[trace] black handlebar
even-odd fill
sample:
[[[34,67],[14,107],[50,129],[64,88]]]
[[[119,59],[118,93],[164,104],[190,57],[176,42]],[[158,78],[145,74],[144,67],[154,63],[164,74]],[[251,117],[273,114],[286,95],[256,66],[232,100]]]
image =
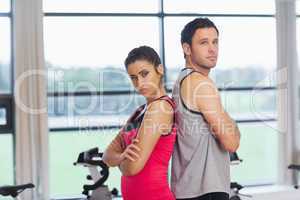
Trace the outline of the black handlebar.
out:
[[[4,186],[0,187],[0,195],[4,196],[8,196],[17,197],[19,193],[20,193],[26,189],[34,188],[35,186],[31,183],[26,184],[13,186]]]

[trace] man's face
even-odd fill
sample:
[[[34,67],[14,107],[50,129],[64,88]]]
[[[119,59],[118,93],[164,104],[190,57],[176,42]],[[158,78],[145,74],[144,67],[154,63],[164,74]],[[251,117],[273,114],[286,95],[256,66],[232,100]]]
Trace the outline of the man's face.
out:
[[[218,57],[218,34],[215,28],[200,28],[198,29],[197,29],[192,39],[192,44],[193,45],[189,46],[190,50],[190,54],[191,62],[196,65],[207,69],[210,69],[216,66],[217,61]]]

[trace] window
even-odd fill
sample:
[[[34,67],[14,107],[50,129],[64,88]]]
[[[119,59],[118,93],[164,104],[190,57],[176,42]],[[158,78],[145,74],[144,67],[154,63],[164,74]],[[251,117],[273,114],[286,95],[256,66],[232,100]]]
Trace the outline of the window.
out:
[[[239,127],[242,134],[242,138],[239,151],[238,150],[239,156],[243,161],[241,164],[231,167],[231,177],[232,181],[236,181],[245,185],[254,185],[258,183],[265,184],[275,182],[277,178],[277,174],[278,150],[277,146],[279,145],[278,136],[278,132],[276,127],[276,123],[272,122],[264,122],[262,123],[247,123],[239,124]]]
[[[211,72],[211,76],[220,89],[222,101],[226,111],[237,121],[241,131],[242,136],[241,147],[238,151],[239,156],[245,161],[242,164],[231,168],[232,179],[246,185],[254,185],[259,184],[274,183],[277,178],[277,167],[272,167],[272,169],[262,175],[259,166],[270,166],[264,162],[272,163],[272,166],[277,166],[278,136],[276,125],[277,112],[276,106],[276,32],[275,19],[273,15],[275,11],[275,1],[250,1],[246,2],[230,1],[226,1],[226,5],[219,5],[223,3],[220,0],[217,7],[215,1],[189,1],[190,3],[179,1],[172,1],[164,0],[164,11],[167,13],[165,19],[165,61],[167,68],[167,88],[171,89],[177,77],[177,73],[184,67],[184,59],[180,41],[180,34],[185,24],[195,18],[186,13],[194,13],[206,18],[205,14],[209,14],[209,18],[214,21],[220,32],[220,44],[219,57],[217,65]],[[260,140],[270,140],[270,143],[263,143],[262,146],[255,149],[250,148],[251,143]],[[260,136],[261,132],[265,135]],[[170,12],[178,13],[177,15]]]
[[[3,108],[0,108],[0,126],[2,126],[7,125],[6,112],[7,111]]]
[[[159,51],[159,43],[158,18],[137,17],[133,19],[128,17],[90,17],[86,18],[74,17],[47,17],[45,20],[45,49],[47,65],[52,74],[49,77],[49,91],[62,91],[73,92],[82,90],[86,91],[121,90],[126,90],[130,89],[131,85],[123,64],[128,53],[132,48],[142,45],[149,45]]]
[[[118,129],[128,118],[136,107],[144,103],[144,99],[134,93],[129,79],[124,67],[124,61],[128,53],[132,48],[142,45],[152,46],[156,51],[160,52],[160,34],[159,17],[155,14],[144,14],[158,12],[157,2],[152,1],[141,5],[140,0],[132,7],[126,1],[126,6],[120,6],[120,10],[110,7],[110,2],[106,2],[105,8],[103,2],[95,1],[86,2],[74,1],[71,7],[67,1],[45,1],[44,6],[45,13],[44,24],[45,54],[48,71],[48,96],[50,136],[50,189],[51,197],[59,197],[76,195],[80,194],[88,171],[70,165],[76,160],[79,153],[95,146],[99,147],[103,151],[113,137],[118,133]],[[111,189],[115,187],[120,189],[120,172],[115,168],[111,173],[108,183]],[[62,175],[67,169],[71,176],[67,179],[62,179]],[[68,151],[62,152],[57,150],[69,144]],[[123,11],[132,12],[122,14]],[[64,155],[65,160],[60,155]],[[111,14],[100,13],[106,12]],[[120,5],[124,2],[120,1]]]
[[[10,1],[8,0],[0,0],[0,6],[1,4],[0,9],[0,13],[3,12],[4,13],[5,12],[9,12],[10,10],[11,5],[10,7]]]
[[[248,120],[255,119],[260,120],[269,119],[273,119],[277,118],[276,105],[276,90],[250,90],[252,91],[244,90],[236,90],[234,91],[223,91],[220,93],[223,105],[227,112],[230,113],[230,116],[238,120]]]
[[[0,158],[1,162],[0,169],[0,185],[7,185],[14,184],[14,176],[13,178],[14,170],[14,166],[13,157],[14,159],[13,152],[13,138],[12,133],[3,133],[1,134],[0,135],[0,147],[1,145]]]
[[[1,17],[0,15],[0,47],[1,51],[0,56],[0,94],[7,93],[11,93],[11,69],[10,65],[11,53],[10,55],[11,47],[10,49],[11,44],[10,33],[10,21],[9,17]]]
[[[78,96],[63,96],[61,97],[49,96],[48,99],[49,126],[54,129],[57,128],[80,127],[78,128],[91,127],[98,127],[99,129],[104,126],[104,127],[119,126],[123,124],[133,112],[138,106],[144,103],[144,99],[136,94],[122,94],[124,95],[110,94],[112,95]]]
[[[275,83],[265,78],[276,69],[276,51],[275,18],[268,18],[226,17],[210,17],[210,19],[214,21],[220,32],[219,57],[217,65],[212,71],[212,76],[219,87],[238,87],[261,86],[270,86]],[[168,83],[172,86],[176,78],[175,71],[177,72],[179,68],[183,68],[184,64],[184,59],[180,42],[180,34],[185,24],[194,18],[174,17],[167,17],[165,21],[165,34],[166,62],[168,73]]]
[[[0,0],[0,64],[0,147],[1,145],[0,158],[1,162],[0,169],[0,185],[8,185],[14,183],[14,167],[13,136],[13,118],[12,105],[13,100],[12,93],[12,82],[11,84],[12,77],[11,54],[11,49],[12,44],[11,37],[11,25],[10,0]]]
[[[62,195],[69,196],[75,196],[81,193],[83,185],[89,183],[86,179],[86,177],[89,173],[88,169],[84,167],[80,166],[73,166],[73,163],[76,162],[79,153],[87,150],[94,147],[98,147],[99,151],[103,152],[106,147],[118,132],[118,129],[109,129],[111,130],[96,131],[92,131],[84,130],[78,131],[52,132],[50,135],[50,171],[51,177],[50,181],[51,191],[51,196],[56,198],[62,197]],[[110,173],[109,178],[105,184],[109,186],[110,189],[116,188],[120,191],[120,171],[116,168],[114,169],[110,169]]]
[[[262,1],[258,0],[246,0],[242,1],[236,0],[225,0],[227,1],[213,0],[209,1],[203,0],[189,0],[185,1],[177,0],[164,0],[164,9],[166,13],[191,13],[214,14],[275,14],[275,0],[266,0]]]
[[[180,42],[180,33],[184,25],[195,17],[208,15],[216,24],[220,31],[220,55],[217,66],[212,72],[211,76],[220,88],[222,100],[225,108],[239,124],[242,134],[241,148],[238,153],[244,161],[241,165],[232,168],[232,178],[242,184],[247,184],[251,185],[275,182],[277,174],[277,167],[263,174],[258,166],[276,166],[277,158],[274,152],[278,151],[278,146],[276,126],[276,77],[275,72],[276,66],[276,54],[275,5],[274,0],[254,1],[246,1],[230,0],[225,3],[221,1],[192,1],[165,0],[149,1],[129,0],[125,2],[120,0],[106,1],[89,0],[85,1],[74,0],[71,5],[69,1],[53,0],[44,0],[44,10],[45,14],[44,23],[45,52],[48,71],[48,96],[50,135],[50,189],[51,197],[69,196],[79,194],[84,183],[87,170],[72,166],[79,153],[96,146],[103,150],[117,133],[119,128],[138,105],[144,103],[143,98],[134,93],[129,79],[124,69],[124,60],[130,49],[140,45],[149,45],[159,52],[166,69],[166,87],[169,94],[180,69],[185,65]],[[114,168],[108,182],[110,189],[114,187],[120,188],[120,172]],[[267,139],[269,143],[257,144],[258,148],[252,149],[253,143]],[[62,176],[67,169],[69,177]]]
[[[77,13],[157,13],[159,6],[159,1],[154,0],[145,0],[141,1],[137,0],[126,0],[128,1],[118,0],[103,1],[95,0],[84,0],[86,1],[78,0],[72,0],[71,5],[69,0],[44,0],[44,12],[54,12]]]

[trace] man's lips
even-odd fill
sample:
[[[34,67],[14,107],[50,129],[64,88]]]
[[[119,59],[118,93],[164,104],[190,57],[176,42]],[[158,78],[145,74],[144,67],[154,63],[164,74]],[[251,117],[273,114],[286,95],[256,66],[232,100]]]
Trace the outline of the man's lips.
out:
[[[211,57],[207,57],[207,59],[215,61],[216,59],[217,61],[217,57],[213,56],[209,56]]]

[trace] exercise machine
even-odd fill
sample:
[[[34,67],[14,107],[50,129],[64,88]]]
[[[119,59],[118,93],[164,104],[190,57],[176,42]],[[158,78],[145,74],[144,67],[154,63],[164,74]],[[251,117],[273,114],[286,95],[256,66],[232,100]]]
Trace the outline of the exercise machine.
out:
[[[83,190],[82,194],[86,196],[86,199],[91,200],[112,200],[113,196],[118,196],[118,190],[114,188],[112,191],[109,191],[108,186],[103,183],[108,179],[109,175],[109,168],[102,160],[103,153],[99,152],[98,148],[93,148],[81,153],[80,153],[77,160],[74,164],[75,165],[80,165],[88,168],[90,173],[86,178],[94,183],[92,184],[87,184],[83,185]],[[98,168],[99,167],[102,169],[98,170]]]
[[[243,186],[236,182],[231,182],[230,188],[231,190],[230,196],[230,200],[241,200],[241,197],[239,196],[243,196],[251,198],[253,196],[241,194],[240,191],[240,190],[244,188]],[[230,153],[230,161],[231,165],[239,165],[243,160],[239,158],[238,154],[235,151],[234,153]]]
[[[292,164],[288,166],[288,169],[294,170],[296,173],[296,181],[297,181],[295,185],[294,186],[295,189],[299,189],[298,178],[299,180],[300,165]]]
[[[4,186],[0,187],[0,196],[10,196],[16,199],[16,200],[18,199],[18,195],[22,192],[27,189],[30,189],[35,187],[32,183],[28,183],[28,184],[19,185],[11,186]]]

